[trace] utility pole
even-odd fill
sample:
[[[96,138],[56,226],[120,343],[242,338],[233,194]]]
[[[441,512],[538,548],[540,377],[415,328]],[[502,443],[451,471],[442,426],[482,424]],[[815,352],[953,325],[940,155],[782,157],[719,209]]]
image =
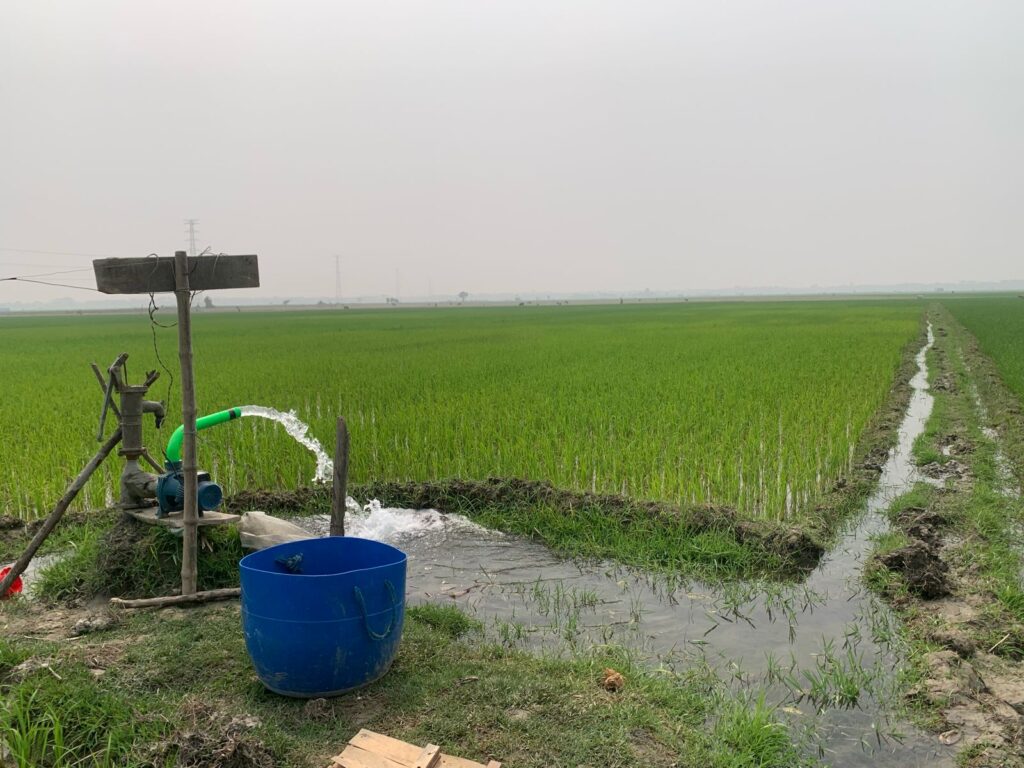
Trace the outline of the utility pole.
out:
[[[189,249],[188,255],[193,256],[197,256],[196,247],[196,229],[199,221],[195,219],[186,219],[185,222],[188,228],[187,233],[188,237]]]

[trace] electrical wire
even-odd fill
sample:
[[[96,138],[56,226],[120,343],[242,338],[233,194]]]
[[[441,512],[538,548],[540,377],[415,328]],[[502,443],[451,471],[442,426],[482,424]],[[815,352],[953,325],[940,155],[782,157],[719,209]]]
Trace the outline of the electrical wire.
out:
[[[6,278],[2,278],[2,280],[17,280],[21,279],[41,277],[74,273],[83,272],[93,272],[92,268],[79,268],[75,269],[69,269],[49,272],[15,276]]]
[[[155,301],[155,292],[149,292],[149,304],[147,310],[151,325],[151,331],[154,353],[158,362],[168,377],[168,384],[164,403],[166,407],[170,405],[174,381],[174,375],[170,368],[165,364],[160,354],[157,337],[157,327],[164,328],[174,328],[178,323],[164,324],[157,321],[155,316],[159,308]],[[150,280],[159,267],[158,254],[152,253],[145,257],[154,259],[154,266],[149,276]]]
[[[17,277],[3,278],[4,281],[14,281],[37,284],[57,287],[72,288],[82,290],[86,290],[94,292],[101,293],[98,289],[86,286],[65,284]]]
[[[156,314],[160,309],[155,300],[155,292],[150,291],[147,312],[151,326],[151,331],[154,354],[159,364],[168,377],[165,405],[170,403],[175,378],[172,371],[163,360],[160,353],[157,335],[157,328],[171,329],[177,326],[177,322],[165,324],[156,319]],[[98,289],[93,287],[39,280],[34,278],[82,272],[91,272],[93,268],[78,268],[50,272],[0,278],[0,282],[11,282],[15,281],[57,287],[71,288],[101,293]],[[109,258],[105,255],[23,249],[0,247],[0,251],[7,251],[53,255],[68,255]],[[150,279],[159,268],[158,254],[152,253],[145,257],[154,259],[154,267],[150,274]],[[202,290],[190,291],[190,307]],[[197,260],[188,272],[190,277],[200,264]],[[211,248],[207,248],[199,256],[209,256]],[[218,259],[224,254],[216,254],[214,258]]]

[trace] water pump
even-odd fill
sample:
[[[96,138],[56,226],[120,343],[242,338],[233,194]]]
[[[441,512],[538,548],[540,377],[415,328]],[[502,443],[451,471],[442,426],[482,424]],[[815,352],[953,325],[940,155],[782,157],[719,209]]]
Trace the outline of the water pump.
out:
[[[172,512],[182,511],[184,507],[184,484],[181,455],[184,432],[183,426],[179,426],[172,434],[168,442],[165,454],[167,459],[166,472],[157,478],[156,495],[159,507],[158,517],[162,517]],[[208,472],[200,470],[197,474],[198,511],[201,517],[203,511],[213,511],[219,507],[223,498],[222,488],[212,481]],[[239,406],[197,418],[196,423],[197,431],[238,418],[242,415]]]
[[[173,462],[167,461],[167,472],[157,478],[156,495],[159,507],[158,518],[174,512],[182,511],[184,507],[184,479],[181,461]],[[222,487],[212,481],[209,472],[199,471],[197,477],[198,512],[201,517],[204,511],[213,511],[219,507],[223,499]]]

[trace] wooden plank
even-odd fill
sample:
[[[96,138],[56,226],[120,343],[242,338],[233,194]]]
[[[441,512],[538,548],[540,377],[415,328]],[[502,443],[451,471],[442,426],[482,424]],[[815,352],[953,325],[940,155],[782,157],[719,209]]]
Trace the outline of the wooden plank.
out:
[[[439,747],[431,744],[422,749],[418,747],[385,735],[362,729],[350,741],[344,752],[332,758],[334,768],[406,768],[485,768],[482,763],[442,753]],[[491,760],[486,768],[502,768],[501,763]]]
[[[337,760],[343,768],[409,768],[409,762],[397,762],[376,752],[369,751],[350,744],[344,750]]]
[[[444,754],[442,754],[439,768],[484,768],[483,764],[463,758]]]
[[[388,736],[364,729],[361,729],[349,742],[349,744],[384,756],[406,766],[411,766],[418,757],[422,749],[418,747]]]
[[[413,764],[413,768],[437,768],[441,757],[440,751],[440,747],[429,743],[422,751]]]
[[[142,294],[174,291],[176,287],[175,280],[174,258],[170,257],[96,259],[93,263],[98,291],[109,294]],[[258,259],[256,255],[216,255],[187,257],[188,282],[191,290],[209,290],[259,287]]]
[[[183,527],[183,512],[177,512],[171,513],[163,517],[157,517],[158,507],[151,507],[146,509],[134,510],[125,510],[130,516],[144,523],[178,529]],[[241,519],[239,515],[210,511],[205,511],[197,522],[198,527],[221,525],[234,523]]]

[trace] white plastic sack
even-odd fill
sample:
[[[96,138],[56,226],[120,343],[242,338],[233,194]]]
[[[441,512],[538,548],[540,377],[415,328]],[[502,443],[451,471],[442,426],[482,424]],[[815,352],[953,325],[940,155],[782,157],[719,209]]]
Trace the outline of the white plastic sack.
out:
[[[244,513],[238,523],[241,544],[244,549],[258,550],[279,544],[299,540],[313,538],[312,534],[291,522],[270,516],[261,511],[250,511]]]

